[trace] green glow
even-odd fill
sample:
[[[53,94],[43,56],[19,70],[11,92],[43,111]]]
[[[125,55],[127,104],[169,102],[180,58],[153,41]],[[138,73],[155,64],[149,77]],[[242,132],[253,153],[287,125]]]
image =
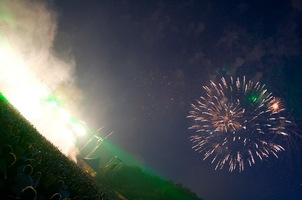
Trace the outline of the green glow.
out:
[[[252,96],[248,99],[252,102],[253,102],[257,101],[258,97],[259,96],[254,95]]]
[[[15,19],[13,14],[14,13],[9,10],[7,5],[6,4],[5,6],[6,2],[1,2],[0,0],[0,19],[8,25],[14,28],[15,27],[16,27]]]
[[[99,147],[94,151],[95,152],[88,157],[91,158],[101,158],[101,165],[106,164],[111,161],[109,160],[115,159],[132,166],[137,166],[141,167],[144,171],[150,174],[163,177],[161,174],[146,166],[142,164],[142,162],[133,157],[133,156],[118,146],[114,144],[109,140],[105,138],[107,136],[106,135],[102,137],[101,137],[100,141],[101,140]],[[96,138],[88,144],[80,153],[83,157],[86,157],[89,153],[97,144],[97,140]],[[96,132],[89,129],[87,131],[87,137],[93,137],[93,135],[98,135],[100,134]],[[85,139],[88,140],[90,139]]]
[[[102,147],[108,149],[122,160],[122,161],[131,165],[134,165],[142,167],[142,169],[150,174],[156,175],[159,176],[161,175],[157,172],[156,172],[150,168],[146,166],[144,166],[141,162],[136,159],[131,155],[124,150],[110,142],[109,140],[104,140],[103,144],[104,146]]]
[[[61,109],[62,105],[62,104],[58,98],[54,96],[51,96],[45,100],[46,102],[55,107],[60,107]]]
[[[100,160],[106,160],[105,157],[109,160],[116,157],[121,160],[121,161],[130,165],[134,165],[139,166],[146,172],[154,175],[164,177],[147,166],[146,166],[136,159],[131,155],[121,148],[111,142],[107,139],[103,139],[101,144],[91,156],[92,157],[98,157],[103,158]],[[55,108],[57,112],[62,112],[64,115],[64,119],[70,123],[72,129],[76,132],[81,132],[78,137],[78,143],[86,142],[94,135],[98,135],[97,132],[90,129],[83,123],[75,117],[70,115],[65,111],[62,106],[62,102],[56,96],[51,96],[41,102],[46,103]],[[0,95],[0,100],[7,102],[9,102],[1,92]],[[96,144],[88,145],[88,149],[94,148]],[[83,157],[87,151],[86,152],[80,153]],[[79,149],[84,144],[80,144]],[[85,134],[82,133],[85,132]]]
[[[9,102],[8,99],[7,100],[1,92],[0,93],[0,100],[4,101],[5,102]]]
[[[113,158],[116,156],[120,159],[126,163],[133,165],[137,165],[143,168],[147,172],[155,175],[159,175],[159,174],[147,167],[142,165],[141,162],[136,159],[128,153],[122,149],[112,143],[107,139],[104,139],[102,143],[95,151],[96,152],[92,154],[92,157],[103,157],[107,156],[102,154],[106,153],[112,157]],[[94,131],[85,126],[82,122],[75,117],[73,116],[69,116],[68,119],[69,120],[73,130],[81,135],[85,135],[84,131],[85,132],[87,133],[87,137],[93,137],[93,135],[97,135],[98,134]],[[55,107],[63,111],[63,103],[55,96],[50,96],[50,97],[46,99],[46,102]],[[90,149],[94,147],[97,144],[94,144]],[[86,140],[83,138],[81,138],[81,140]],[[102,153],[101,151],[105,151]],[[88,140],[88,138],[85,139]]]
[[[255,93],[250,93],[252,94],[248,94],[247,97],[246,102],[247,104],[254,103],[258,103],[260,100],[260,95]]]

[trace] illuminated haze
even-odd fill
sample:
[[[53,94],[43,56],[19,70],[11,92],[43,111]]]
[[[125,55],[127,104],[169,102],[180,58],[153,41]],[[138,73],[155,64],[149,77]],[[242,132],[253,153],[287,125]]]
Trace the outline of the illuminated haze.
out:
[[[48,7],[40,1],[34,1],[0,0],[0,90],[6,97],[21,113],[26,118],[36,127],[39,132],[43,135],[62,151],[66,155],[75,153],[75,142],[76,128],[72,127],[70,120],[72,115],[76,115],[73,108],[75,104],[72,98],[77,98],[79,92],[74,83],[74,63],[72,59],[63,58],[58,58],[53,51],[53,44],[56,33],[56,14],[46,8]],[[54,105],[47,100],[55,97],[61,105]],[[69,112],[64,109],[61,108],[68,108]]]

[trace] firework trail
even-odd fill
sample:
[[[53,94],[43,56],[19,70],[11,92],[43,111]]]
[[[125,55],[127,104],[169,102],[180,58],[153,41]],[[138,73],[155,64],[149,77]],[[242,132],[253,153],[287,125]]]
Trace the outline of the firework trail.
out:
[[[234,79],[231,76],[230,79],[221,78],[220,83],[215,83],[211,80],[209,86],[202,86],[206,93],[198,99],[196,104],[192,104],[192,109],[189,114],[188,118],[192,118],[194,122],[190,129],[196,130],[196,134],[189,138],[193,143],[193,149],[203,154],[203,160],[211,159],[211,162],[216,164],[215,169],[221,169],[225,166],[228,165],[231,172],[238,168],[239,171],[243,171],[246,165],[253,166],[257,160],[263,160],[271,156],[278,157],[279,152],[286,150],[281,144],[281,140],[289,136],[286,130],[286,126],[292,123],[282,115],[285,109],[282,107],[280,99],[275,97],[262,85],[258,82],[246,81],[245,77]]]

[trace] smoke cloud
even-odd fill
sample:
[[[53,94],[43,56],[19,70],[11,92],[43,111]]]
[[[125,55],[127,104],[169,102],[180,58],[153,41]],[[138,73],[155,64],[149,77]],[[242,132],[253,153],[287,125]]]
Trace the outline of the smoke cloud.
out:
[[[71,98],[78,98],[79,92],[75,85],[75,64],[73,60],[69,58],[56,57],[53,47],[56,34],[56,14],[52,11],[48,9],[46,4],[41,1],[27,0],[0,0],[0,90],[7,98],[21,113],[26,118],[36,127],[38,131],[55,145],[66,155],[72,154],[76,151],[75,144],[76,133],[85,131],[81,122],[74,120],[74,103]]]

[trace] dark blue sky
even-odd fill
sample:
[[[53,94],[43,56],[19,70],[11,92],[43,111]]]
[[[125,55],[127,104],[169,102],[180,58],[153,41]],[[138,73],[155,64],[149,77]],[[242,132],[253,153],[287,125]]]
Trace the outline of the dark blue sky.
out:
[[[246,168],[242,173],[235,172],[229,173],[226,169],[215,171],[214,166],[207,161],[202,161],[202,156],[191,149],[192,145],[187,137],[195,133],[187,128],[192,124],[187,117],[191,104],[203,93],[202,86],[208,84],[210,80],[217,80],[222,76],[245,76],[250,79],[266,84],[268,89],[283,99],[283,103],[287,108],[287,114],[297,125],[292,132],[299,133],[301,125],[302,44],[302,2],[298,0],[262,1],[141,1],[120,0],[114,1],[93,0],[89,1],[79,0],[55,0],[53,6],[58,15],[58,31],[55,48],[60,55],[73,55],[76,62],[77,83],[83,92],[84,120],[94,129],[104,126],[106,131],[115,131],[110,140],[131,154],[145,165],[160,173],[166,178],[183,185],[207,200],[291,199],[295,200],[302,199],[302,162],[300,145],[301,141],[294,136],[294,142],[286,152],[281,153],[280,159],[271,158],[250,168]]]

